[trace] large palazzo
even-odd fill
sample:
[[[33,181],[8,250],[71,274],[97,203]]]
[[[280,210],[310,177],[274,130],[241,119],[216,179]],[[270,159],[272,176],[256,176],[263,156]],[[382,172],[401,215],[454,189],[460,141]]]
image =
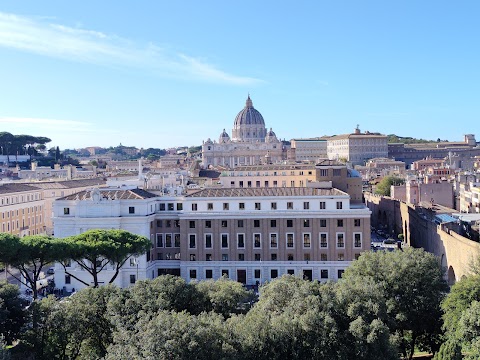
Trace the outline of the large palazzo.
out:
[[[259,111],[254,108],[250,96],[248,96],[245,107],[239,112],[235,119],[231,138],[225,130],[221,133],[218,142],[210,140],[210,138],[203,142],[202,151],[203,164],[205,168],[212,166],[222,166],[230,168],[245,165],[256,165],[281,161],[284,157],[284,153],[282,143],[271,129],[267,131],[264,120]]]

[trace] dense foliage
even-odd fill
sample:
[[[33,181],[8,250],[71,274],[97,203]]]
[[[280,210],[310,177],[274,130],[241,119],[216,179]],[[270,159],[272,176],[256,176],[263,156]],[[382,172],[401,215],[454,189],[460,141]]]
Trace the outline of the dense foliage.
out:
[[[427,349],[434,352],[439,348],[441,337],[441,318],[440,303],[444,296],[446,288],[442,270],[436,258],[422,250],[408,249],[404,251],[365,253],[349,267],[339,282],[320,283],[286,275],[261,287],[258,299],[237,282],[224,278],[214,281],[188,283],[182,278],[169,275],[138,282],[129,288],[121,289],[111,286],[85,288],[68,298],[59,301],[52,297],[34,302],[28,309],[22,333],[13,332],[9,340],[20,340],[12,350],[13,358],[58,359],[253,359],[357,359],[374,360],[411,358],[414,348]],[[474,303],[456,319],[458,334],[469,344],[468,351],[474,353],[480,345],[479,329],[476,325],[480,311],[480,303]],[[437,356],[458,353],[459,349],[446,340]]]
[[[375,193],[379,195],[386,196],[390,196],[391,192],[391,186],[394,185],[401,185],[405,183],[405,180],[401,178],[394,176],[386,176],[379,182],[375,188]]]

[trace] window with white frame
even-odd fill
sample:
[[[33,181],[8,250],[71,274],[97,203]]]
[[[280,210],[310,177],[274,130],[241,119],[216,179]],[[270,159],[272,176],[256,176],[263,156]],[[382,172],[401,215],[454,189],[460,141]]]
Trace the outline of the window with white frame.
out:
[[[353,236],[354,248],[361,248],[362,246],[362,233],[354,233]]]
[[[211,248],[213,247],[213,243],[212,234],[208,233],[204,235],[205,239],[205,248]]]
[[[163,234],[159,233],[158,234],[157,232],[156,237],[157,248],[162,248],[164,247]]]
[[[321,233],[320,232],[319,237],[320,248],[328,248],[328,233]]]
[[[270,233],[270,248],[278,248],[278,235],[275,233]]]
[[[221,234],[221,247],[223,248],[227,248],[229,247],[228,240],[228,234]]]
[[[311,234],[309,233],[303,233],[303,248],[311,248]]]
[[[256,248],[261,248],[261,234],[259,233],[254,233],[253,236],[253,247]]]
[[[245,234],[241,233],[238,233],[237,236],[237,248],[242,249],[240,248],[245,248]]]
[[[287,233],[286,236],[286,244],[287,248],[294,248],[294,234],[292,233]]]
[[[345,237],[344,233],[336,233],[336,242],[337,248],[345,248]]]

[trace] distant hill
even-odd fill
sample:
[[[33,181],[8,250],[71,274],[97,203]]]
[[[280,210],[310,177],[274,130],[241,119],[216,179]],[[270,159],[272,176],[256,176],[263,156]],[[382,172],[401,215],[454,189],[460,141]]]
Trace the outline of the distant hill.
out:
[[[387,135],[388,139],[388,143],[400,143],[409,144],[430,143],[438,142],[442,141],[443,142],[448,140],[442,140],[438,139],[436,140],[432,140],[418,139],[410,137],[406,137],[398,136],[394,134],[391,134]]]

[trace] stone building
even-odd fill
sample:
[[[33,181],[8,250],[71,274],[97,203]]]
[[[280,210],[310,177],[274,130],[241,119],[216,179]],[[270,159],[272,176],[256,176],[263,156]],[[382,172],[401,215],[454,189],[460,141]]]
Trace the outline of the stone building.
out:
[[[202,161],[205,168],[212,166],[221,166],[231,168],[244,165],[256,165],[266,163],[281,161],[284,157],[283,145],[271,128],[267,131],[263,117],[259,111],[254,108],[249,95],[245,106],[236,116],[233,127],[231,139],[225,129],[220,135],[218,141],[212,141],[210,138],[203,142],[202,147]]]

